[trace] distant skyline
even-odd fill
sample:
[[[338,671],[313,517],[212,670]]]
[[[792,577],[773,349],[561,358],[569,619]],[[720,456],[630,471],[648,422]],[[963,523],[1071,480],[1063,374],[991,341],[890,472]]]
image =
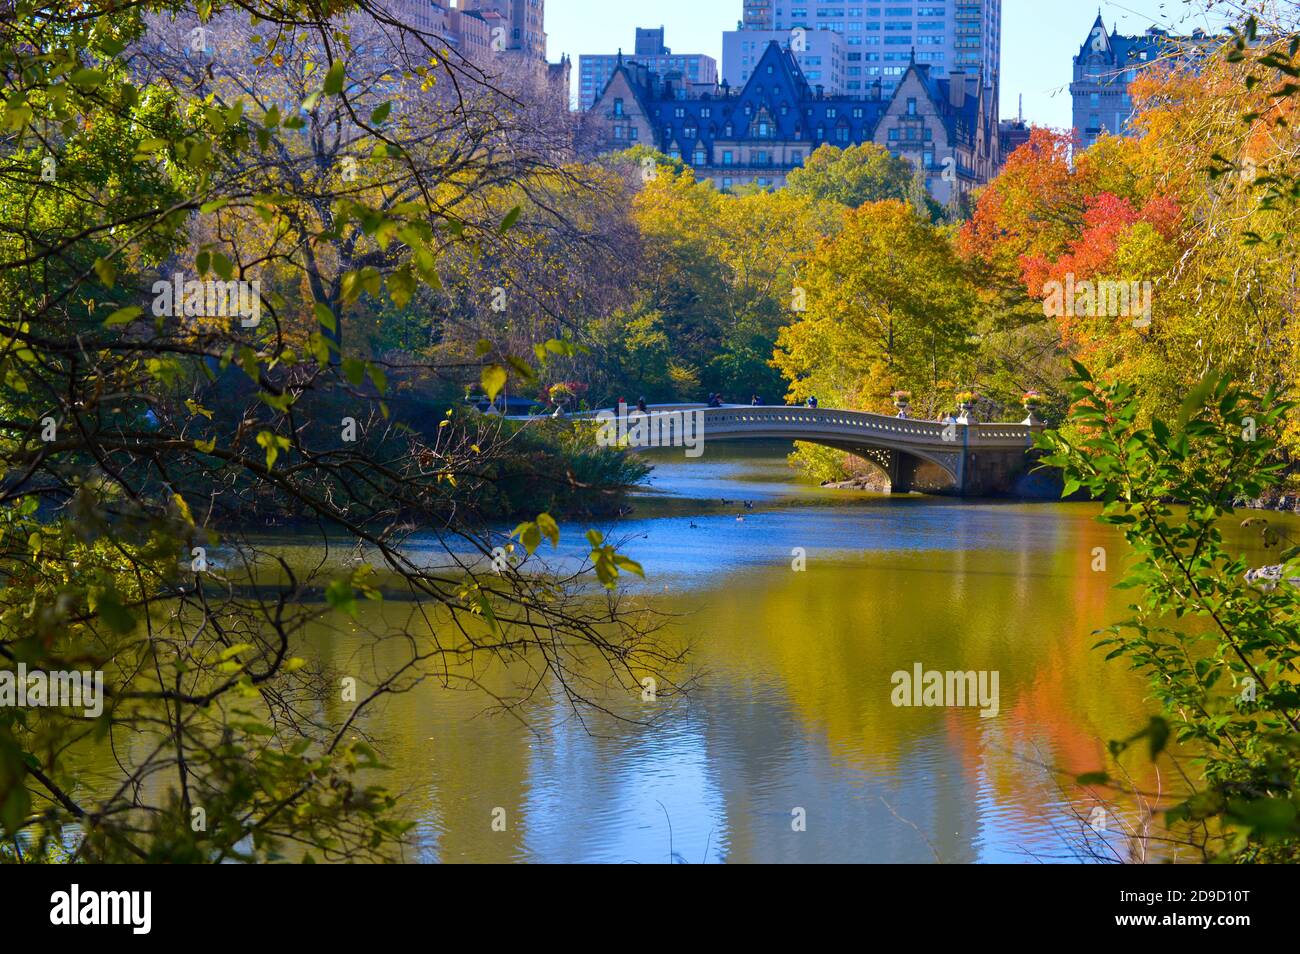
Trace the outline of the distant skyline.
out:
[[[1172,32],[1189,32],[1198,27],[1214,33],[1223,26],[1205,15],[1207,0],[1130,0],[1098,3],[1094,0],[1003,0],[1003,26],[1001,118],[1015,118],[1020,95],[1024,97],[1024,117],[1032,123],[1067,129],[1071,124],[1070,80],[1072,59],[1086,38],[1100,8],[1108,30],[1115,26],[1121,34],[1140,34],[1154,24]],[[556,60],[565,53],[573,59],[575,86],[579,55],[633,51],[636,27],[665,27],[667,45],[676,53],[704,53],[717,58],[721,70],[721,34],[736,28],[742,12],[742,0],[657,0],[653,5],[595,0],[548,0],[545,11],[549,59]]]

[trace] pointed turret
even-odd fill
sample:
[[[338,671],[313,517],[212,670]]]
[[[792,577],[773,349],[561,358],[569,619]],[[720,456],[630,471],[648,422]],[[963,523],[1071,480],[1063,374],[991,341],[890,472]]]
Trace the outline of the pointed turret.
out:
[[[1114,55],[1110,39],[1111,35],[1106,28],[1100,10],[1087,38],[1081,48],[1080,57],[1086,57],[1092,55],[1100,55],[1108,58]]]

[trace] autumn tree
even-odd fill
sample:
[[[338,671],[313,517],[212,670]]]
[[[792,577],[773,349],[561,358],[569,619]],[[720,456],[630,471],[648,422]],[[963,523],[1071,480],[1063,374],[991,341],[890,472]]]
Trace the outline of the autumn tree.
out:
[[[912,390],[917,411],[928,416],[950,408],[953,383],[970,372],[971,333],[976,301],[972,286],[945,233],[918,217],[910,205],[895,200],[864,205],[846,216],[842,231],[820,243],[807,261],[804,276],[809,292],[806,313],[780,333],[774,363],[789,382],[788,397],[797,402],[815,394],[824,405],[888,412],[892,390]]]

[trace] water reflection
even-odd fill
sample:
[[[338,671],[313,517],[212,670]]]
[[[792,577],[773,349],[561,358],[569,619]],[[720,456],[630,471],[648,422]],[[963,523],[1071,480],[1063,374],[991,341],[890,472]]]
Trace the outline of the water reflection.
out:
[[[605,529],[625,539],[649,572],[644,591],[661,608],[680,614],[678,629],[694,645],[690,664],[701,685],[688,700],[647,706],[619,697],[627,715],[655,720],[652,728],[607,718],[580,718],[561,700],[530,708],[528,725],[485,711],[483,697],[429,686],[389,701],[382,716],[387,753],[420,821],[418,855],[422,860],[658,862],[1000,861],[1058,857],[1077,822],[1058,783],[1042,763],[1080,772],[1104,766],[1104,740],[1127,735],[1148,711],[1143,683],[1091,650],[1092,632],[1118,615],[1123,603],[1110,589],[1114,576],[1091,571],[1092,547],[1106,545],[1117,561],[1123,544],[1093,520],[1090,506],[941,501],[824,491],[794,481],[780,447],[711,449],[702,462],[660,456],[649,493],[639,500],[635,515]],[[890,703],[891,673],[917,663],[936,670],[998,670],[1001,714],[982,720],[976,709],[896,708]],[[504,666],[479,674],[489,688],[507,691],[522,675]],[[791,568],[795,547],[806,554],[806,571]],[[496,809],[504,809],[505,831],[491,830]],[[801,810],[807,830],[793,830]]]

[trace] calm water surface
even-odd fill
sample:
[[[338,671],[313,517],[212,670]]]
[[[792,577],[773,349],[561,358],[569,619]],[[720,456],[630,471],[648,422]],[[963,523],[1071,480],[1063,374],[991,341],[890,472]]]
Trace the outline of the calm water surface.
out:
[[[633,714],[655,722],[649,727],[606,718],[579,719],[566,701],[539,699],[525,710],[526,722],[489,712],[483,695],[427,685],[388,701],[370,722],[417,825],[413,860],[589,862],[984,862],[1071,860],[1090,798],[1050,769],[1074,773],[1105,768],[1105,742],[1130,735],[1153,711],[1143,681],[1092,648],[1095,630],[1123,616],[1124,596],[1111,590],[1125,555],[1121,539],[1096,523],[1092,505],[974,502],[827,491],[800,482],[783,460],[788,445],[715,446],[699,461],[663,454],[633,515],[602,528],[645,565],[648,579],[641,591],[655,608],[676,614],[675,632],[692,643],[689,668],[699,685],[687,700],[646,704]],[[983,719],[976,708],[910,708],[891,705],[891,674],[920,662],[927,670],[997,670],[1001,711]],[[319,648],[337,664],[355,665],[371,650],[333,631]],[[488,669],[479,674],[489,688],[507,688],[527,673]],[[1158,784],[1151,769],[1137,755],[1127,766],[1142,784]],[[577,552],[583,526],[564,526],[570,554]],[[1107,548],[1108,573],[1092,570],[1095,547]],[[492,812],[504,808],[507,831],[492,830]],[[806,831],[791,830],[795,810],[806,813]],[[797,547],[807,558],[804,572],[792,569]]]

